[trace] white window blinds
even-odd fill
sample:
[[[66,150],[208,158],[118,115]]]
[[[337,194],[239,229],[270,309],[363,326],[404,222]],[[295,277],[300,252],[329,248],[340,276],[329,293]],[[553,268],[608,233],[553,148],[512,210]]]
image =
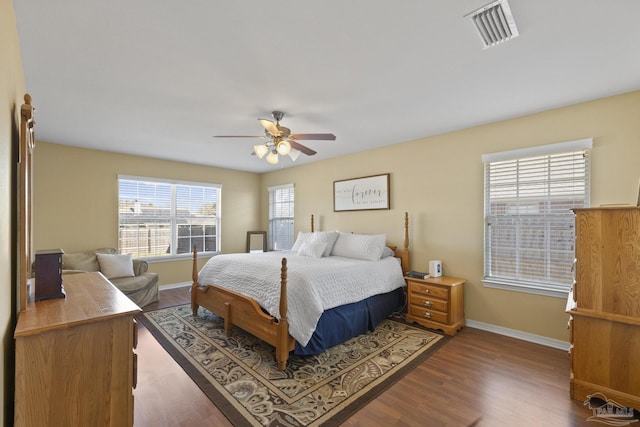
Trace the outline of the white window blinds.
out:
[[[276,186],[268,188],[269,196],[269,250],[289,250],[293,245],[294,235],[294,184],[285,184],[287,185]]]
[[[215,184],[197,183],[125,176],[118,176],[119,192],[119,249],[121,253],[130,253],[135,257],[167,257],[191,253],[195,245],[200,253],[215,252],[219,250],[220,219],[218,213],[221,187]]]
[[[483,156],[485,167],[485,273],[483,283],[488,286],[556,296],[566,296],[573,282],[573,271],[575,230],[573,208],[589,207],[589,151],[591,139],[491,154]]]

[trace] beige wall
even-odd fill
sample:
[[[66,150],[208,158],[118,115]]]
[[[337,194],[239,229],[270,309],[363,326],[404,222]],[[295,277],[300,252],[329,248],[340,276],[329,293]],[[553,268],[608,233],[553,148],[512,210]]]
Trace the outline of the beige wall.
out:
[[[468,279],[465,289],[465,311],[468,319],[568,342],[564,299],[485,288],[481,284],[483,273],[483,169],[481,154],[591,137],[595,139],[592,153],[592,206],[611,203],[635,203],[640,175],[640,91],[523,117],[454,132],[294,168],[280,170],[264,174],[262,180],[262,226],[266,228],[267,208],[266,187],[293,182],[295,186],[295,230],[309,230],[309,215],[314,214],[320,231],[333,229],[367,233],[386,232],[391,243],[402,245],[403,212],[408,211],[410,216],[410,244],[412,251],[412,269],[428,271],[428,259],[442,259],[445,274]],[[391,172],[391,211],[333,212],[332,197],[333,180]],[[338,137],[336,144],[345,143]]]
[[[409,212],[413,269],[427,270],[428,259],[442,259],[445,274],[467,278],[465,307],[467,319],[563,341],[568,341],[564,299],[485,288],[481,284],[483,269],[483,166],[479,157],[486,153],[591,137],[595,139],[592,157],[592,205],[635,202],[640,171],[640,91],[626,94],[360,153],[260,175],[38,142],[35,153],[35,173],[34,236],[36,249],[60,247],[69,252],[99,246],[117,246],[117,175],[121,174],[215,182],[223,185],[222,214],[223,221],[222,242],[224,252],[243,252],[246,230],[267,228],[267,187],[292,182],[296,185],[296,230],[308,230],[310,214],[315,214],[317,228],[370,233],[386,232],[391,243],[401,244],[404,211]],[[391,172],[391,210],[333,213],[332,184],[336,180],[377,174]],[[189,261],[151,263],[151,270],[159,272],[162,285],[188,281]]]
[[[0,354],[0,385],[0,403],[0,422],[4,425],[12,425],[13,410],[14,358],[13,332],[15,325],[17,274],[14,243],[16,239],[12,226],[17,208],[14,201],[16,196],[15,191],[17,185],[13,180],[12,172],[15,171],[16,165],[13,161],[13,149],[18,143],[19,110],[25,93],[25,85],[14,12],[13,2],[9,0],[0,0],[0,77],[0,98],[2,102],[0,106],[0,167],[0,208],[0,328],[2,347]]]
[[[34,246],[36,250],[42,249],[61,248],[66,252],[71,252],[100,247],[118,247],[118,195],[117,178],[119,174],[222,184],[221,214],[223,224],[221,232],[221,247],[224,252],[244,252],[246,243],[246,231],[256,229],[260,223],[259,212],[259,175],[231,170],[80,148],[38,141],[34,153]],[[189,260],[150,263],[150,271],[159,272],[160,285],[191,281],[191,265]]]

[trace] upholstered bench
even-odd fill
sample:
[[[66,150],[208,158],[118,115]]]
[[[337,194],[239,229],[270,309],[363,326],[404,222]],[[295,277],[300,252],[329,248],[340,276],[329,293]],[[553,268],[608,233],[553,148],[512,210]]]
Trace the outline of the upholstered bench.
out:
[[[134,259],[129,255],[118,255],[115,248],[101,248],[75,253],[62,253],[62,274],[99,271],[123,293],[139,306],[143,307],[158,300],[158,273],[148,272],[148,264],[145,260]]]

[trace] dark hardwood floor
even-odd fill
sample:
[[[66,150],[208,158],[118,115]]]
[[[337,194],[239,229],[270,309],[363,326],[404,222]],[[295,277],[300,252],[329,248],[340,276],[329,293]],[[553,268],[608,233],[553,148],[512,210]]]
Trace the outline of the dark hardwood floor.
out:
[[[566,352],[472,328],[465,328],[420,366],[411,372],[347,420],[343,425],[364,427],[415,426],[593,426],[593,422],[586,421],[592,414],[582,403],[569,399],[569,360]],[[140,427],[183,426],[228,426],[232,425],[162,348],[146,329],[140,327],[138,349],[138,385],[135,391],[135,426]],[[159,302],[145,307],[145,311],[190,302],[189,287],[161,291]]]

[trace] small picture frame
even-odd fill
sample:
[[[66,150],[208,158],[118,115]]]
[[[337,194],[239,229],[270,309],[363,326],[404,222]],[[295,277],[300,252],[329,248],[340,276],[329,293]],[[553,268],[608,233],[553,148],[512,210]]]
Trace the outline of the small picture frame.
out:
[[[347,211],[390,209],[390,192],[389,188],[390,180],[390,173],[350,179],[334,181],[334,212]]]

